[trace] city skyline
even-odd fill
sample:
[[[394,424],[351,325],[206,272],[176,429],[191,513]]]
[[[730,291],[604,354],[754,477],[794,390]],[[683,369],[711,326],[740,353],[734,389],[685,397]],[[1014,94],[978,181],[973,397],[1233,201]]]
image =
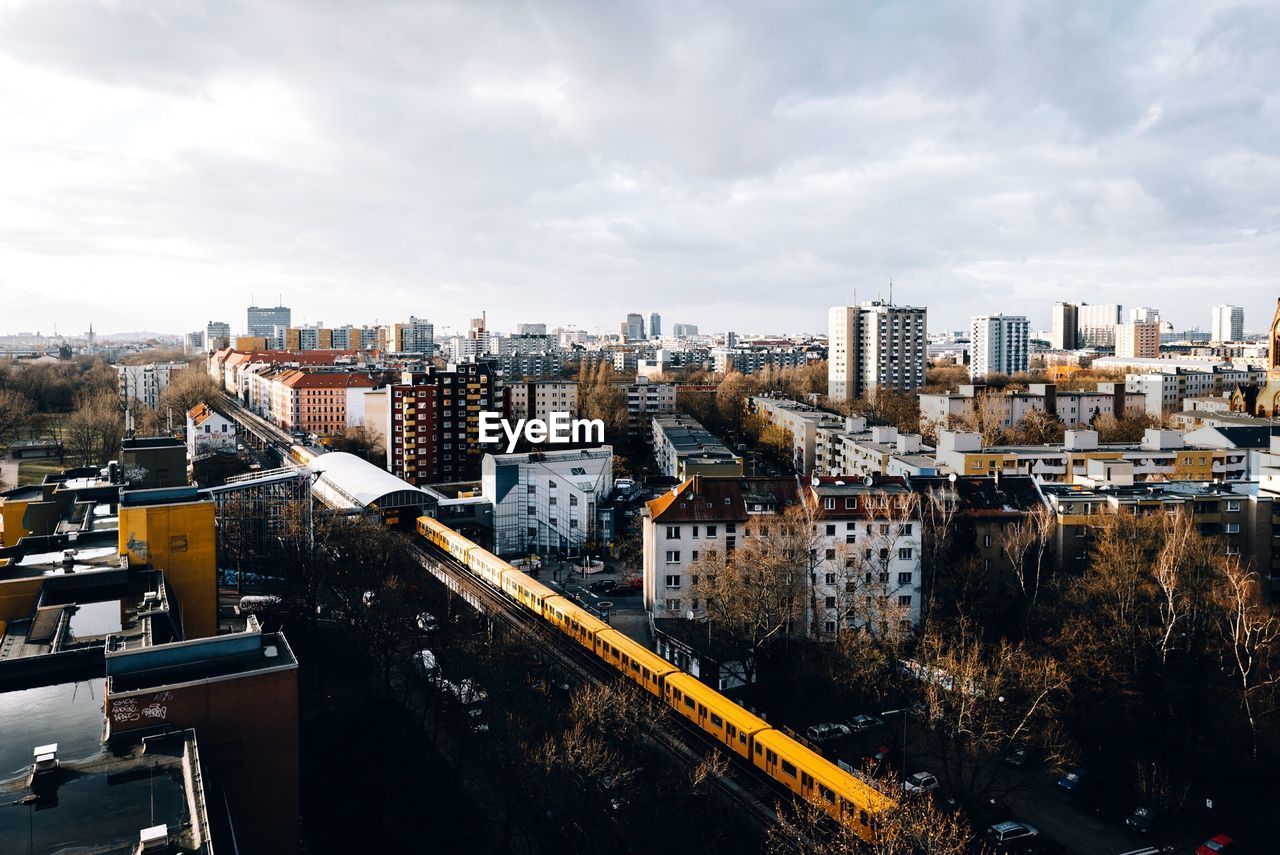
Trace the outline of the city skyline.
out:
[[[1012,312],[1046,328],[1053,301],[1159,306],[1175,327],[1208,326],[1212,291],[1261,319],[1273,309],[1280,244],[1271,226],[1280,175],[1268,102],[1280,69],[1271,46],[1276,10],[1135,6],[1083,15],[1049,6],[1015,13],[996,5],[917,16],[908,3],[815,14],[530,6],[498,16],[467,7],[253,8],[230,12],[120,4],[69,9],[53,2],[4,5],[0,17],[0,107],[9,119],[0,140],[0,290],[21,310],[6,330],[187,330],[261,295],[283,293],[301,321],[420,313],[449,322],[486,305],[500,328],[531,318],[610,330],[638,292],[665,317],[709,329],[821,331],[825,307],[873,299],[893,278],[900,303],[930,307],[934,328],[963,329],[972,315]]]

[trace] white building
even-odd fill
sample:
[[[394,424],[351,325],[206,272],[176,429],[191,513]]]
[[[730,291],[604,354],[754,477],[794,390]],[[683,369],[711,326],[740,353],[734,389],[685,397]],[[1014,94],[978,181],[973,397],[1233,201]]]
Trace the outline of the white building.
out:
[[[500,555],[538,554],[581,555],[585,549],[602,548],[612,538],[612,513],[606,506],[612,491],[612,447],[603,448],[496,455],[486,454],[482,462],[481,493],[493,506],[494,552]]]
[[[235,452],[237,447],[237,426],[235,422],[202,402],[186,413],[186,435],[188,459],[192,460],[201,455],[217,451]]]
[[[990,374],[1011,374],[1027,370],[1029,363],[1029,323],[1026,317],[997,314],[976,316],[971,319],[970,330],[970,378],[975,379]]]
[[[1243,339],[1244,333],[1244,316],[1242,307],[1227,304],[1213,306],[1212,322],[1210,332],[1210,339],[1215,342],[1236,341]]]
[[[1114,346],[1115,328],[1121,321],[1122,306],[1118,304],[1081,304],[1078,309],[1079,333],[1078,342],[1081,347],[1110,347]]]
[[[204,333],[203,348],[206,353],[211,353],[219,349],[230,346],[231,340],[231,329],[229,323],[217,321],[208,321]]]
[[[1130,311],[1129,321],[1135,323],[1141,323],[1160,324],[1160,314],[1158,309],[1147,307],[1136,307]]]
[[[1078,308],[1074,303],[1054,303],[1052,314],[1052,327],[1050,339],[1050,346],[1056,350],[1075,350],[1078,346],[1078,337],[1079,327]]]
[[[171,380],[173,373],[191,368],[188,363],[173,362],[169,363],[151,363],[139,365],[117,365],[119,398],[123,408],[130,410],[139,404],[155,409],[159,407],[160,396]]]
[[[927,341],[927,310],[922,307],[897,306],[877,300],[864,303],[860,306],[838,306],[829,308],[828,353],[828,396],[835,402],[850,401],[882,386],[906,392],[923,386]]]

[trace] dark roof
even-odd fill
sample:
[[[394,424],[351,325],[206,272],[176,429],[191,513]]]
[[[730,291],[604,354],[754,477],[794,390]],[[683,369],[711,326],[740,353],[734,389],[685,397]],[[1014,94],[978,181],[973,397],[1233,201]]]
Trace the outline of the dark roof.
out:
[[[915,477],[910,480],[911,489],[921,494],[952,488],[960,500],[960,512],[970,516],[995,516],[1018,515],[1044,504],[1044,499],[1033,477],[1002,475],[997,477],[989,476],[971,476],[957,477],[953,483],[948,476]]]
[[[715,522],[744,520],[748,518],[748,505],[760,505],[776,511],[798,500],[797,482],[792,478],[719,477],[696,475],[646,504],[654,522]]]
[[[1228,440],[1234,448],[1260,448],[1264,449],[1269,447],[1273,429],[1268,426],[1215,426],[1210,428],[1215,430]]]

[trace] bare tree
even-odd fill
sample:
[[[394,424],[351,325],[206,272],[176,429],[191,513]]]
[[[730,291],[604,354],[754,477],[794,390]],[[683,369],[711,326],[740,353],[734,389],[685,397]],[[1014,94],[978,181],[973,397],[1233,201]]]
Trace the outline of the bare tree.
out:
[[[1038,604],[1046,573],[1052,569],[1051,563],[1047,565],[1046,558],[1056,536],[1057,522],[1055,513],[1044,505],[1036,505],[1022,518],[1005,526],[1001,533],[999,544],[1017,583],[1024,607],[1024,621],[1029,632],[1032,613]]]
[[[903,798],[875,815],[873,838],[865,842],[853,826],[833,821],[820,802],[795,800],[791,805],[779,805],[777,826],[770,831],[766,847],[767,853],[793,853],[798,848],[809,855],[914,855],[919,852],[934,855],[959,855],[969,851],[972,831],[958,812],[943,808],[931,797]]]
[[[0,457],[4,454],[11,443],[21,437],[31,424],[35,411],[34,403],[22,392],[12,389],[0,389]]]
[[[1280,685],[1280,618],[1273,607],[1262,602],[1259,575],[1242,566],[1237,558],[1225,560],[1219,594],[1222,606],[1221,629],[1229,664],[1238,683],[1241,706],[1247,719],[1253,739],[1252,754],[1256,761],[1258,754],[1258,732],[1255,706],[1258,699],[1263,693]]]
[[[953,484],[949,482],[937,489],[930,489],[918,499],[918,505],[922,529],[922,597],[920,620],[922,630],[927,631],[934,606],[937,588],[937,573],[950,556],[954,543],[955,525],[962,505]]]

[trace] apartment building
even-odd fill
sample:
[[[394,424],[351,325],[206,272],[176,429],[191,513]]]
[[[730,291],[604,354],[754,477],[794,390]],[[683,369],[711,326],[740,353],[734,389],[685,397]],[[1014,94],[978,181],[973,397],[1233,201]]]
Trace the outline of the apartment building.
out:
[[[284,334],[292,325],[291,321],[292,315],[290,308],[283,306],[267,307],[251,306],[247,308],[246,332],[247,336],[265,339],[269,346],[279,348],[284,346]]]
[[[751,397],[747,403],[748,410],[759,417],[767,424],[786,432],[791,438],[793,446],[792,462],[797,473],[804,475],[814,472],[817,465],[819,436],[823,429],[836,430],[852,429],[853,423],[832,412],[804,403],[789,399],[764,395]],[[865,419],[860,422],[865,428]]]
[[[674,414],[652,417],[652,430],[654,457],[660,471],[664,474],[682,481],[696,474],[712,476],[740,476],[743,472],[743,459],[731,451],[699,423],[689,416]]]
[[[612,510],[609,504],[613,484],[612,447],[513,454],[485,454],[482,461],[481,493],[493,506],[494,551],[499,555],[545,555],[576,556],[605,548],[613,536]]]
[[[216,451],[235,452],[237,445],[237,423],[203,402],[186,412],[186,436],[188,457],[193,460],[198,456]]]
[[[118,380],[118,392],[122,408],[130,410],[140,405],[154,409],[159,407],[160,395],[168,385],[175,373],[190,368],[190,364],[183,362],[170,362],[166,363],[150,363],[138,365],[116,365]]]
[[[626,395],[630,433],[651,437],[651,419],[655,416],[675,413],[677,388],[674,384],[652,383],[645,378],[640,378],[635,382],[623,386]]]
[[[1158,322],[1149,323],[1135,322],[1116,324],[1114,341],[1115,355],[1120,358],[1158,358],[1160,351],[1160,335]]]
[[[1041,488],[1057,518],[1055,552],[1063,569],[1078,570],[1087,566],[1091,554],[1092,532],[1106,517],[1122,510],[1140,514],[1186,512],[1191,514],[1201,533],[1218,539],[1226,556],[1238,556],[1242,563],[1252,567],[1264,578],[1264,591],[1269,595],[1274,592],[1277,578],[1274,531],[1277,510],[1273,494],[1260,489],[1257,482],[1217,483],[1195,479],[1130,485],[1083,486],[1047,484]]]
[[[714,550],[723,555],[733,551],[744,535],[749,520],[780,513],[799,499],[793,478],[721,478],[693,476],[647,504],[641,512],[644,607],[656,618],[667,617],[686,618],[699,612],[690,569],[707,550]]]
[[[1079,333],[1078,342],[1081,347],[1096,347],[1109,348],[1115,345],[1115,327],[1121,323],[1122,306],[1118,304],[1081,304],[1078,308]]]
[[[270,401],[269,418],[276,425],[287,431],[328,436],[340,434],[348,428],[364,424],[364,394],[377,386],[376,381],[367,375],[349,372],[325,371],[306,371],[294,368],[264,376],[270,386],[266,391]]]
[[[828,397],[837,402],[852,401],[870,391],[884,387],[902,391],[914,390],[923,386],[926,360],[927,309],[920,307],[897,306],[877,300],[854,306],[831,307],[829,311],[828,356]]]
[[[487,449],[479,443],[479,420],[481,412],[500,412],[502,398],[491,364],[487,362],[472,362],[402,374],[401,381],[389,386],[387,437],[387,469],[415,486],[433,483],[473,479],[480,476],[482,459]]]
[[[811,352],[805,348],[791,347],[769,347],[738,346],[714,348],[711,351],[714,372],[722,374],[736,372],[744,374],[753,374],[769,368],[780,369],[791,369],[807,365],[810,360]]]
[[[1196,363],[1192,367],[1169,360],[1152,360],[1154,370],[1141,373],[1127,373],[1125,381],[1126,391],[1144,396],[1144,412],[1157,417],[1185,409],[1187,399],[1228,394],[1240,387],[1263,384],[1266,379],[1266,370],[1261,368],[1236,368],[1226,364]]]
[[[510,382],[502,388],[503,410],[508,418],[534,418],[548,420],[553,412],[568,413],[572,418],[578,415],[578,386],[577,382],[543,380],[539,381],[518,381]]]
[[[1090,423],[1092,419],[1102,415],[1112,415],[1119,419],[1129,412],[1143,412],[1148,402],[1144,392],[1126,390],[1124,385],[1116,383],[1098,383],[1095,391],[1062,391],[1054,384],[1029,384],[1027,392],[994,392],[979,384],[962,384],[957,393],[920,393],[919,400],[922,423],[945,427],[972,420],[980,407],[985,421],[997,420],[1005,428],[1012,427],[1033,410],[1053,413],[1065,425],[1072,426]]]
[[[817,451],[813,473],[822,476],[846,476],[857,477],[883,475],[910,477],[935,474],[938,470],[938,463],[933,455],[934,449],[924,443],[921,434],[900,433],[896,427],[878,426],[867,428],[865,419],[850,417],[843,429],[818,428]]]
[[[1243,307],[1227,304],[1213,306],[1210,333],[1210,341],[1215,342],[1240,341],[1244,336],[1244,314]]]
[[[1079,323],[1078,308],[1076,304],[1059,302],[1054,304],[1052,311],[1050,346],[1055,350],[1061,350],[1068,351],[1077,349],[1079,345],[1078,335]]]
[[[804,488],[804,499],[815,522],[816,547],[810,553],[813,593],[810,625],[819,638],[832,638],[847,630],[864,630],[881,634],[890,629],[907,629],[919,624],[922,598],[922,528],[919,509],[905,479],[869,476],[864,479],[817,478]]]
[[[229,346],[231,341],[231,331],[229,323],[217,321],[209,321],[206,326],[203,337],[203,348],[205,353],[210,353]]]
[[[1029,324],[1026,317],[997,314],[972,317],[970,325],[970,379],[976,379],[992,373],[1011,374],[1027,370],[1029,363]]]
[[[1121,476],[1139,482],[1169,480],[1233,480],[1246,478],[1250,469],[1249,450],[1220,448],[1207,445],[1188,445],[1181,431],[1148,429],[1140,443],[1128,444],[1114,443],[1100,444],[1096,430],[1079,429],[1067,431],[1062,445],[1013,445],[983,446],[979,434],[971,432],[940,431],[936,456],[939,466],[960,476],[1029,474],[1044,482],[1075,483],[1087,478],[1100,477],[1089,472],[1089,461],[1121,462],[1131,465]]]

